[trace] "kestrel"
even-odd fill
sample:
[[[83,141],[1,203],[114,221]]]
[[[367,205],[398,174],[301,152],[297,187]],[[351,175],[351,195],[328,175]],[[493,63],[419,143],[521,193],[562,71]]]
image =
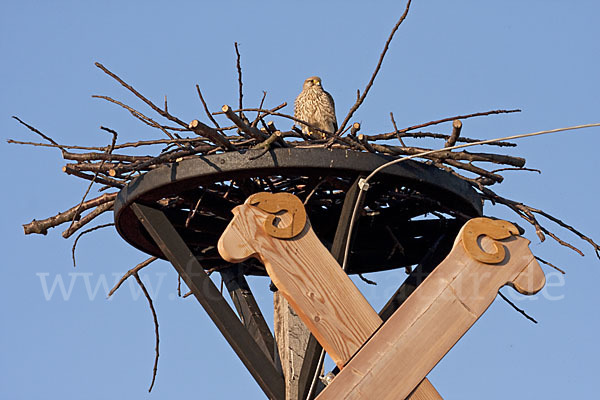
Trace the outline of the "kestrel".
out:
[[[295,110],[294,117],[306,122],[312,126],[332,134],[336,132],[338,128],[335,112],[335,108],[334,101],[331,95],[322,88],[321,78],[314,76],[304,80],[303,88],[301,92],[297,97],[295,101]],[[326,138],[323,133],[315,130],[303,124],[298,124],[301,126],[303,133],[316,138]]]

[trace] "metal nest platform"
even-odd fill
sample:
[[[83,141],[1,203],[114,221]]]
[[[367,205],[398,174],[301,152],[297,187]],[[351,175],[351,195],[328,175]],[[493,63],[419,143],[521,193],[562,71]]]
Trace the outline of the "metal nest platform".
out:
[[[253,193],[262,191],[294,193],[304,201],[313,228],[322,242],[330,248],[335,247],[334,237],[346,237],[350,214],[356,198],[356,181],[393,158],[378,154],[336,149],[302,149],[276,148],[257,158],[261,154],[261,150],[250,150],[242,153],[234,152],[195,157],[159,167],[136,178],[119,192],[114,208],[115,224],[120,235],[133,246],[149,254],[167,259],[141,224],[131,207],[135,203],[162,210],[204,269],[219,268],[228,265],[218,254],[216,247],[218,239],[232,217],[231,209],[240,204]],[[348,273],[365,273],[405,267],[419,263],[442,236],[454,238],[466,219],[482,215],[482,202],[478,194],[464,181],[431,165],[411,161],[394,165],[380,172],[371,182],[353,235],[348,267]],[[242,269],[245,274],[266,275],[259,261],[247,260]]]

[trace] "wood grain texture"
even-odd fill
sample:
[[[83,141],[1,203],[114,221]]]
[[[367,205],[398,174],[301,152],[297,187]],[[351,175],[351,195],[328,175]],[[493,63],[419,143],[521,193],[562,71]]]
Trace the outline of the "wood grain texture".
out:
[[[336,261],[320,242],[312,230],[309,220],[300,235],[289,240],[279,240],[266,233],[264,222],[273,220],[266,212],[250,205],[253,201],[251,196],[245,204],[234,209],[234,218],[221,237],[218,246],[221,256],[231,262],[240,262],[250,257],[259,258],[265,266],[269,275],[279,290],[276,295],[285,297],[323,347],[341,369],[382,324],[382,320],[358,290]],[[425,377],[424,384],[417,387],[409,399],[442,399]],[[284,354],[280,354],[284,370],[292,360]],[[280,353],[289,352],[289,348],[278,340]],[[282,306],[276,297],[275,306],[277,314]],[[276,335],[284,335],[280,330],[276,325]],[[293,371],[288,371],[289,376],[293,377]],[[286,221],[282,215],[284,226]],[[279,207],[272,207],[273,211]]]
[[[442,399],[441,395],[437,391],[428,379],[424,379],[420,384],[407,399],[412,400],[437,400]]]
[[[450,254],[426,279],[346,366],[327,388],[319,395],[318,400],[339,399],[359,399],[370,398],[396,400],[406,398],[414,388],[468,330],[492,303],[500,287],[509,284],[523,294],[532,294],[542,289],[545,283],[544,273],[528,248],[529,241],[521,237],[512,236],[499,243],[483,237],[480,250],[490,253],[496,252],[499,244],[505,252],[504,260],[494,265],[485,264],[470,257],[463,244],[463,234],[468,227],[469,221],[461,230]]]
[[[218,247],[221,257],[230,262],[240,262],[254,256],[264,264],[272,281],[339,367],[343,367],[346,363],[381,324],[381,319],[344,272],[333,257],[321,243],[314,233],[308,220],[302,232],[292,239],[282,240],[267,235],[262,227],[268,214],[258,208],[245,204],[234,208],[234,218],[219,240]]]
[[[285,400],[304,400],[303,396],[304,392],[300,393],[301,391],[299,378],[310,335],[310,332],[295,312],[290,306],[287,300],[278,291],[274,293],[274,331],[279,355],[286,386],[285,395]]]

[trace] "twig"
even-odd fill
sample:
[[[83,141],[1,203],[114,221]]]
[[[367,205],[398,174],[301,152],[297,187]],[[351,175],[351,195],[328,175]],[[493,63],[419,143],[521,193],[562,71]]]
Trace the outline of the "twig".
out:
[[[241,60],[241,56],[238,47],[238,43],[234,41],[234,45],[236,54],[236,64],[238,75],[239,97],[239,109],[243,109],[243,93],[242,86],[243,88],[242,77]],[[242,111],[240,111],[239,115],[241,119],[242,115]]]
[[[145,267],[158,259],[159,258],[154,256],[147,259],[140,263],[123,275],[120,279],[107,295],[107,298],[110,298],[119,288],[125,281],[128,278],[134,274],[136,274]]]
[[[195,216],[202,200],[205,192],[202,192],[193,210],[191,211],[186,219],[185,223],[185,227],[188,228],[191,221]]]
[[[101,126],[100,129],[104,130],[112,134],[112,140],[110,145],[106,152],[109,155],[113,150],[118,136],[117,132],[109,128]],[[81,200],[79,207],[81,207],[81,204],[84,203],[86,198],[98,175],[99,171],[96,171],[95,174]],[[66,238],[72,234],[71,230],[75,223],[75,217],[79,214],[79,210],[77,210],[71,222],[70,227],[62,235]],[[105,164],[105,160],[101,160],[101,165]],[[66,232],[67,236],[65,236]]]
[[[69,221],[75,216],[76,218],[78,212],[81,212],[108,202],[113,202],[117,195],[117,193],[107,193],[100,196],[73,207],[52,217],[41,220],[33,220],[32,222],[23,225],[25,235],[34,233],[46,235],[48,229]]]
[[[567,224],[555,217],[547,213],[542,210],[529,207],[531,211],[536,213],[548,219],[557,224],[563,228],[568,230],[576,235],[581,239],[588,242],[594,249],[598,258],[600,259],[600,246],[593,241],[593,240],[577,230],[573,227]]]
[[[78,235],[75,239],[72,248],[72,254],[73,266],[75,269],[76,265],[76,261],[75,254],[77,244],[79,240],[83,235],[94,231],[103,228],[116,225],[113,223],[109,223],[105,224],[99,225],[81,232]]]
[[[187,124],[176,117],[161,109],[145,97],[115,74],[109,70],[100,63],[96,61],[95,65],[118,82],[155,111],[160,115],[178,124],[183,127],[187,127]]]
[[[148,392],[152,391],[155,381],[157,373],[157,369],[159,356],[159,325],[156,312],[151,297],[142,281],[137,272],[134,272],[133,275],[144,294],[147,300],[152,313],[155,329],[155,336],[156,340],[155,345],[155,358],[154,362],[152,380]]]
[[[391,121],[393,125],[396,136],[400,143],[403,147],[407,147],[406,146],[403,141],[399,131],[398,130],[395,119],[394,118],[393,112],[390,112],[390,115]]]
[[[180,139],[164,139],[129,142],[115,145],[114,150],[128,148],[134,148],[143,146],[147,146],[163,144],[186,143],[198,143],[206,139],[202,138],[184,138]],[[89,146],[67,145],[39,143],[35,142],[19,141],[11,139],[7,139],[7,143],[13,144],[30,145],[40,147],[61,148],[78,150],[99,151],[106,151],[107,147]],[[76,157],[77,155],[69,152],[65,158],[66,159],[76,159],[68,157]],[[119,154],[114,156],[120,156]]]
[[[408,131],[438,124],[451,121],[458,119],[465,119],[482,116],[486,116],[496,114],[510,113],[521,112],[521,109],[513,109],[509,110],[493,110],[484,112],[480,112],[469,114],[450,117],[445,118],[411,126],[397,131],[401,133],[409,132]],[[369,140],[384,140],[393,139],[396,134],[398,133],[394,132],[389,133],[370,136]]]
[[[525,171],[536,172],[540,174],[542,173],[542,171],[537,169],[528,168],[522,167],[508,167],[506,168],[502,168],[491,171],[489,172],[494,173],[495,173],[503,171]]]
[[[450,147],[454,146],[460,134],[462,127],[462,123],[459,119],[455,119],[453,122],[453,128],[451,136],[448,138],[444,146],[445,147]]]
[[[197,92],[203,106],[205,112],[208,117],[215,126],[218,129],[222,129],[221,128],[210,112],[208,108],[207,104],[204,99],[198,84],[196,86]]]
[[[57,143],[51,138],[40,131],[34,127],[26,123],[19,118],[15,116],[11,117],[16,120],[21,124],[27,127],[28,129],[37,134],[49,142],[53,145],[59,148],[64,152],[66,152],[65,148]]]
[[[62,234],[63,237],[66,238],[70,237],[73,233],[83,226],[90,222],[92,220],[106,211],[110,210],[114,205],[114,199],[113,201],[102,204],[79,220],[75,222],[66,230]]]
[[[499,296],[509,304],[509,305],[526,318],[536,324],[538,323],[535,319],[530,316],[523,310],[519,308],[505,296],[502,292],[498,292]]]
[[[319,187],[324,183],[327,182],[327,178],[320,180],[311,190],[303,202],[304,205],[306,205],[310,199],[316,192]]]
[[[336,132],[335,131],[335,136],[339,136],[354,113],[360,106],[363,102],[372,86],[377,75],[381,67],[384,57],[395,34],[399,27],[405,19],[407,17],[411,2],[411,0],[408,0],[404,12],[392,30],[385,44],[374,71],[368,83],[360,96],[351,108]],[[330,144],[332,144],[334,140],[330,139]]]
[[[102,177],[95,175],[89,175],[81,172],[76,169],[71,167],[72,166],[68,164],[62,167],[62,171],[70,175],[73,175],[83,179],[89,180],[101,184],[120,189],[124,186],[124,182],[114,179],[107,177]]]
[[[273,144],[279,139],[281,138],[281,132],[279,131],[274,131],[268,138],[262,142],[258,143],[257,145],[252,148],[255,149],[263,149],[263,150],[260,154],[253,156],[249,157],[249,160],[254,160],[260,158],[260,157],[268,152]]]
[[[252,121],[251,126],[256,127],[258,121],[262,119],[261,117],[261,113],[257,111],[257,115],[253,122]],[[263,95],[262,97],[258,108],[262,110],[263,106],[267,93],[266,91],[263,91]]]
[[[237,147],[230,142],[229,140],[216,130],[208,126],[197,120],[194,120],[187,126],[196,133],[200,135],[204,136],[208,138],[216,144],[226,149],[236,151]]]
[[[223,105],[222,110],[225,114],[236,126],[250,137],[254,138],[260,141],[264,140],[268,137],[258,129],[247,124],[237,115],[236,115],[228,105]]]
[[[287,102],[285,102],[271,109],[263,109],[262,106],[258,108],[245,108],[241,109],[233,110],[231,111],[235,113],[244,112],[257,112],[271,114],[276,115],[275,112],[287,106]],[[225,112],[221,111],[217,111],[212,113],[212,115],[220,115],[225,114]]]
[[[355,137],[358,132],[359,132],[361,128],[361,124],[357,122],[354,122],[351,127],[351,131],[350,135],[351,137]]]
[[[473,162],[485,162],[508,165],[518,167],[523,167],[526,161],[524,158],[492,153],[471,153],[467,151],[455,152],[446,149],[442,149],[435,153],[426,155],[423,158],[459,160]],[[416,155],[428,151],[427,149],[416,147],[405,147],[371,144],[377,151],[390,154],[399,155]],[[363,136],[368,140],[368,136],[364,135],[358,135]]]
[[[358,140],[369,152],[373,153],[377,153],[377,151],[368,141],[367,137],[363,134],[359,134],[358,136]]]
[[[167,131],[167,128],[161,125],[157,122],[138,111],[123,103],[112,98],[107,96],[97,95],[92,95],[92,98],[96,98],[105,100],[118,105],[124,108],[129,111],[132,115],[149,126],[156,128],[160,130],[166,134],[171,140],[175,140],[175,137],[171,133]]]
[[[545,240],[545,235],[549,236],[560,244],[574,251],[580,255],[584,256],[583,252],[571,244],[563,240],[540,224],[535,217],[534,213],[540,214],[570,231],[589,243],[594,247],[597,257],[600,247],[595,242],[572,227],[542,211],[531,207],[519,202],[514,201],[498,195],[498,194],[487,188],[480,188],[485,196],[494,201],[510,208],[520,216],[534,226],[537,234],[541,241]]]
[[[372,285],[377,285],[377,283],[368,279],[369,278],[364,277],[363,274],[359,273],[358,275],[360,279],[367,283],[367,284]]]
[[[554,269],[563,274],[563,275],[566,274],[565,271],[559,268],[553,264],[540,258],[540,257],[535,256],[533,257],[542,263],[549,266]]]

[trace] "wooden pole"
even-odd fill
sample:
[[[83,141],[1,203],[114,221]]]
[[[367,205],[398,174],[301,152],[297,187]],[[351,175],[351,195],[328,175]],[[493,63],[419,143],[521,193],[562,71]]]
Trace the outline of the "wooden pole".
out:
[[[274,293],[274,330],[277,347],[281,361],[282,370],[285,380],[285,400],[303,400],[303,390],[299,387],[300,379],[300,374],[306,351],[309,338],[311,333],[291,307],[286,299],[278,291]]]

